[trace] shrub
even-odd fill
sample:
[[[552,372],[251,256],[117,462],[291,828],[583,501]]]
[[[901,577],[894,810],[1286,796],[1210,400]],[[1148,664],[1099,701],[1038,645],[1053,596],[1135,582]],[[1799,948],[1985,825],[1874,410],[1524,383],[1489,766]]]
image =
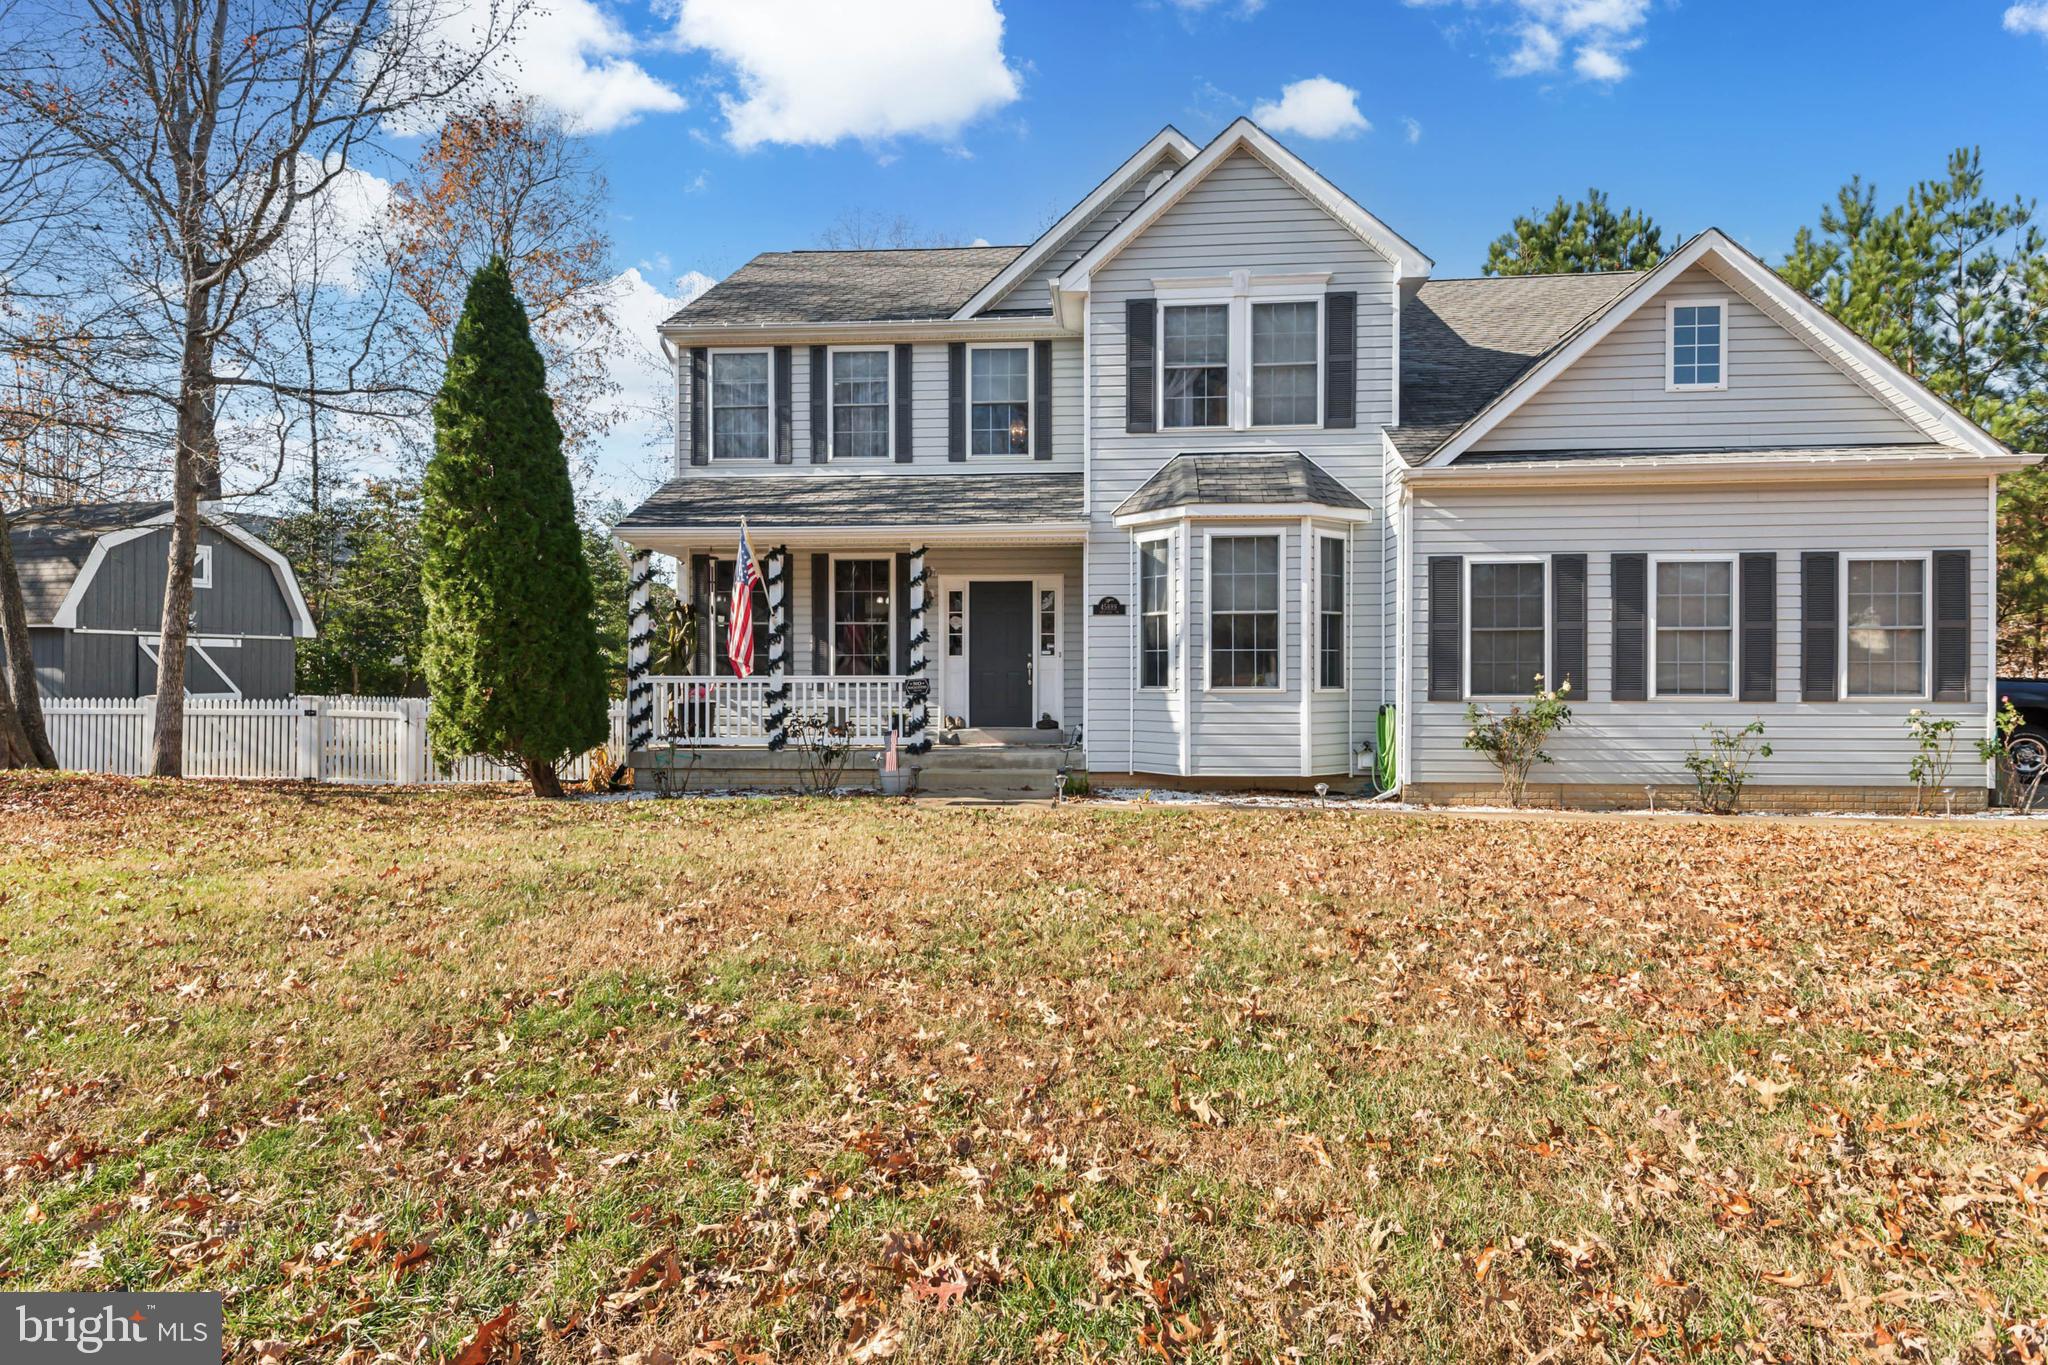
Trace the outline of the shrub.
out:
[[[1760,718],[1737,731],[1710,722],[1700,727],[1707,737],[1706,749],[1702,750],[1697,741],[1683,764],[1694,777],[1701,809],[1713,813],[1729,814],[1738,810],[1741,793],[1758,761],[1771,755],[1771,746],[1761,740],[1766,728]]]
[[[1923,708],[1915,707],[1909,713],[1905,724],[1918,750],[1909,766],[1909,777],[1915,788],[1914,810],[1917,814],[1923,807],[1925,794],[1929,788],[1946,790],[1955,755],[1956,735],[1961,723],[1953,718],[1934,719]]]
[[[1554,761],[1543,747],[1547,740],[1571,721],[1571,712],[1564,700],[1571,686],[1568,680],[1554,690],[1544,689],[1542,675],[1536,676],[1536,689],[1528,700],[1511,704],[1504,715],[1468,702],[1466,710],[1467,731],[1463,747],[1485,754],[1501,774],[1503,793],[1510,806],[1522,806],[1531,769],[1537,762],[1550,763]]]

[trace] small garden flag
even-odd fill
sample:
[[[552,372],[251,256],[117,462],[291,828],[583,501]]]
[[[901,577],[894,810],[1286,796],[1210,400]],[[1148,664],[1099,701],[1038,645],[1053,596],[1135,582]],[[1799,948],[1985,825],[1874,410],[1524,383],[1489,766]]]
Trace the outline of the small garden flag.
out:
[[[761,579],[751,548],[743,519],[741,526],[734,568],[726,652],[736,678],[749,678],[754,670],[753,591]]]

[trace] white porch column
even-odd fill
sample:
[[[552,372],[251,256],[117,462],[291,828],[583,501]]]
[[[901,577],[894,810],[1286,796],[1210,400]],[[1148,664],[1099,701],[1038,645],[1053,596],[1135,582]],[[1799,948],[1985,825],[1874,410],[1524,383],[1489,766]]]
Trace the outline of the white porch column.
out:
[[[921,546],[911,552],[909,563],[909,656],[906,690],[909,694],[904,725],[906,753],[921,756],[932,749],[927,648],[931,638],[926,622],[929,593],[927,585],[934,576],[927,566],[927,547]]]
[[[629,566],[629,625],[627,667],[627,748],[629,752],[646,750],[651,746],[654,729],[653,687],[649,678],[654,624],[651,606],[651,586],[654,574],[651,551],[635,548],[632,553]]]
[[[768,749],[778,752],[786,747],[792,689],[788,676],[789,553],[786,546],[778,546],[767,554],[764,582],[769,614],[768,671],[772,684],[767,693],[768,710],[765,719]]]

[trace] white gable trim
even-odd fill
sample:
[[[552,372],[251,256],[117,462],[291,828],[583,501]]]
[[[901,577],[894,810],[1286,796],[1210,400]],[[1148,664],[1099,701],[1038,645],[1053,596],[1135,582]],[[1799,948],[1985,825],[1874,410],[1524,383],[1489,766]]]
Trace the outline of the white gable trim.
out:
[[[1602,315],[1549,358],[1496,397],[1429,458],[1425,467],[1449,466],[1553,380],[1562,375],[1684,271],[1708,258],[1728,273],[1722,276],[1749,300],[1799,331],[1876,397],[1936,440],[1987,457],[2007,457],[2012,453],[1853,332],[1789,286],[1770,269],[1715,228],[1709,228],[1660,262],[1626,291]]]
[[[1240,118],[1210,143],[1161,188],[1061,276],[1054,287],[1062,293],[1086,293],[1091,274],[1122,251],[1230,155],[1241,149],[1248,151],[1392,264],[1398,281],[1426,279],[1435,264],[1424,253],[1370,213],[1246,117]]]
[[[1183,165],[1194,157],[1199,148],[1170,124],[1159,132],[1096,187],[1093,191],[1037,238],[1025,251],[954,313],[954,320],[969,319],[998,300],[1107,206],[1124,193],[1167,151],[1177,152]]]
[[[293,621],[293,636],[310,639],[317,632],[290,565],[282,554],[234,524],[202,514],[200,519],[207,527],[252,553],[268,565],[286,599]],[[87,559],[49,622],[54,627],[76,629],[79,606],[111,548],[149,534],[174,520],[173,512],[166,512],[141,523],[101,536],[94,544]]]

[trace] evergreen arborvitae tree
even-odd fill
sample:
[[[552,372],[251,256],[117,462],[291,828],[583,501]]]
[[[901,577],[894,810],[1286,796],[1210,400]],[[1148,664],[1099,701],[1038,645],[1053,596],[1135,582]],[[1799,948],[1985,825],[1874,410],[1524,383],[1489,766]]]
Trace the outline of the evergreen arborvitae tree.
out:
[[[503,260],[493,259],[472,278],[434,414],[436,450],[424,479],[421,533],[424,546],[422,585],[427,607],[424,668],[432,700],[429,733],[443,759],[482,753],[523,768],[537,796],[559,796],[558,764],[604,740],[607,733],[607,689],[593,625],[593,591],[544,366]]]

